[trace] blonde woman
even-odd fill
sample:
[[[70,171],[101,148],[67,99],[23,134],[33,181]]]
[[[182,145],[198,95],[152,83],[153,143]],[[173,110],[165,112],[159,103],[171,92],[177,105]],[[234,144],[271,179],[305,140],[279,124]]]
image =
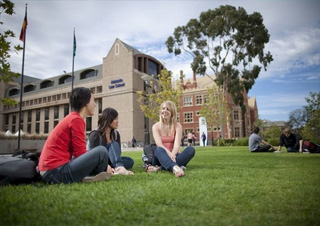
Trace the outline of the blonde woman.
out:
[[[184,171],[182,170],[195,155],[195,151],[194,147],[188,146],[184,151],[180,153],[180,145],[182,130],[182,126],[177,120],[177,112],[175,104],[171,101],[165,101],[160,107],[159,122],[155,123],[152,128],[153,135],[157,148],[156,148],[152,165],[147,168],[147,172],[152,172],[160,170],[162,168],[171,172],[177,177],[181,177],[184,176]]]

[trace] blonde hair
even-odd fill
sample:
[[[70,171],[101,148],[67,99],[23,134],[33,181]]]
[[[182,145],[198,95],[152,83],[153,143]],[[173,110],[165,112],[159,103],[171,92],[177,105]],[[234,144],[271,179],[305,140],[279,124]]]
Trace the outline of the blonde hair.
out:
[[[171,114],[171,116],[169,120],[169,130],[171,134],[174,130],[175,126],[177,122],[177,109],[175,104],[171,101],[166,101],[161,104],[159,114],[159,120],[161,124],[163,124],[163,120],[161,114],[162,109],[164,105],[166,105]]]

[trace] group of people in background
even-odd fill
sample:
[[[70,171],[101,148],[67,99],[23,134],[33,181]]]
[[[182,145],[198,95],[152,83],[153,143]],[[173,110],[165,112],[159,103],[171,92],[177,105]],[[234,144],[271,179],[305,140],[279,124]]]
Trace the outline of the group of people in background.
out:
[[[118,131],[119,119],[118,112],[112,108],[108,108],[104,109],[98,121],[98,127],[89,133],[87,142],[86,144],[85,125],[84,119],[88,116],[92,116],[96,105],[94,101],[94,97],[90,89],[82,87],[73,88],[70,98],[70,104],[72,112],[63,119],[52,131],[45,143],[41,153],[38,168],[43,181],[49,184],[83,182],[93,182],[111,179],[111,175],[131,175],[135,174],[131,170],[134,164],[134,160],[129,157],[122,156],[121,151],[121,137]],[[190,145],[180,153],[180,145],[182,130],[182,126],[177,120],[177,110],[175,104],[170,101],[166,101],[160,106],[159,121],[153,125],[152,130],[154,139],[157,146],[152,163],[146,170],[148,173],[163,170],[169,171],[177,177],[181,177],[185,175],[184,170],[189,162],[195,156],[195,149]],[[133,147],[136,142],[134,137],[132,141]]]
[[[281,153],[281,150],[283,146],[285,146],[288,152],[297,152],[304,153],[302,152],[308,153],[309,151],[308,150],[303,148],[303,140],[301,136],[297,134],[293,134],[291,128],[289,127],[285,128],[280,136],[279,141],[279,145],[277,149],[275,148],[261,137],[258,134],[260,130],[259,127],[255,127],[252,134],[250,135],[249,140],[249,151],[254,152],[268,152]]]

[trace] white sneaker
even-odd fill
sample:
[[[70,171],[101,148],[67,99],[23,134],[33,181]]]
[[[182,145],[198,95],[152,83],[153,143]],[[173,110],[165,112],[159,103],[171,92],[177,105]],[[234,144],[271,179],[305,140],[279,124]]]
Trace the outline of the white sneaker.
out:
[[[272,153],[281,153],[281,151],[275,151]]]

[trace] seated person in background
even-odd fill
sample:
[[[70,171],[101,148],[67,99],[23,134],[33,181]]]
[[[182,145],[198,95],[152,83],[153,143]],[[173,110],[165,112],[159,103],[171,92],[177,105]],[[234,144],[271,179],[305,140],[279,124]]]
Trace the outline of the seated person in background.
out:
[[[298,135],[293,134],[290,127],[288,127],[283,130],[283,134],[280,135],[280,139],[279,144],[278,151],[281,151],[282,146],[284,145],[286,148],[288,152],[298,152],[302,153],[303,141],[303,139]]]
[[[98,120],[98,128],[93,130],[89,133],[88,142],[87,146],[90,153],[91,149],[101,145],[107,148],[109,155],[109,161],[112,168],[114,174],[131,175],[135,174],[127,169],[131,169],[134,164],[134,160],[129,157],[121,156],[121,146],[120,133],[117,131],[119,122],[118,112],[112,108],[105,108],[102,113]]]
[[[146,170],[148,172],[153,172],[158,171],[161,167],[173,173],[177,177],[181,177],[185,175],[183,168],[185,168],[189,161],[194,157],[195,153],[194,147],[190,146],[184,149],[184,151],[180,153],[180,144],[182,132],[182,128],[181,124],[177,120],[177,112],[175,104],[171,101],[166,101],[161,104],[160,108],[159,117],[159,122],[155,123],[152,128],[153,136],[157,147],[154,153],[154,157],[152,161],[152,166],[148,166]]]
[[[250,135],[249,140],[249,151],[254,152],[266,152],[270,151],[274,152],[275,150],[270,144],[262,139],[258,134],[260,130],[259,127],[254,127],[253,133]],[[278,150],[277,152],[279,152]]]
[[[94,97],[89,88],[77,87],[72,90],[70,98],[70,103],[72,112],[63,119],[58,124],[53,130],[47,139],[41,153],[39,164],[39,170],[43,181],[50,184],[66,183],[67,184],[77,182],[91,182],[105,180],[109,179],[112,171],[110,166],[108,166],[108,152],[106,148],[102,146],[97,146],[88,153],[86,149],[85,132],[85,118],[94,114],[94,109],[96,105],[94,101]]]

